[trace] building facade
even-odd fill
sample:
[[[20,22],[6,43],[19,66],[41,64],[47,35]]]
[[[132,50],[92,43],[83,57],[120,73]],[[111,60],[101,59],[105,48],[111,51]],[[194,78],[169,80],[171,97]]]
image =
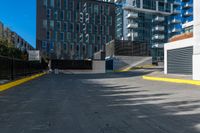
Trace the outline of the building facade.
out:
[[[169,16],[168,21],[169,28],[168,30],[169,38],[170,38],[177,35],[188,32],[192,32],[193,30],[193,0],[175,0],[173,9],[174,7],[174,12]]]
[[[115,22],[115,6],[113,3],[101,1],[91,0],[37,0],[37,49],[41,51],[43,55],[45,55],[53,59],[70,59],[77,60],[88,59],[92,59],[94,53],[101,50],[105,52],[105,44],[115,38]]]
[[[193,28],[192,24],[193,16],[192,14],[193,10],[193,0],[137,0],[116,0],[115,2],[118,8],[116,8],[116,38],[124,40],[141,41],[148,43],[149,49],[153,57],[153,60],[158,61],[163,61],[164,57],[164,50],[163,52],[164,43],[168,42],[169,39],[174,36],[186,32],[191,32]]]
[[[177,3],[174,2],[174,0],[168,0],[166,1],[160,0],[116,0],[117,5],[120,5],[122,10],[121,13],[117,13],[116,17],[118,21],[116,21],[116,33],[117,39],[127,40],[136,41],[142,41],[148,44],[148,48],[150,52],[151,51],[153,58],[157,58],[159,55],[159,58],[163,59],[163,49],[164,45],[168,40],[169,36],[168,35],[168,17],[174,12],[174,8]],[[122,33],[120,28],[117,26],[122,25]],[[123,20],[124,21],[120,21],[120,16]]]
[[[21,50],[22,51],[34,50],[33,46],[30,44],[28,42],[15,32],[13,31],[9,28],[4,26],[4,25],[1,21],[0,24],[0,39],[3,39],[9,41],[7,42],[11,44],[15,47]]]

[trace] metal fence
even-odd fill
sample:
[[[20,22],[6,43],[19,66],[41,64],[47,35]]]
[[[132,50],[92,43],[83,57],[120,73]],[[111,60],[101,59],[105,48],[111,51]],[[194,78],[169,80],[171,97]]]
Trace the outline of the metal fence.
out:
[[[92,61],[82,60],[52,60],[51,63],[51,67],[54,71],[54,69],[69,70],[69,69],[74,70],[92,70]]]
[[[38,61],[27,61],[16,59],[0,56],[0,79],[3,79],[12,80],[20,78],[26,76],[41,72],[46,69],[47,69],[48,66],[47,63],[42,62],[42,63]]]

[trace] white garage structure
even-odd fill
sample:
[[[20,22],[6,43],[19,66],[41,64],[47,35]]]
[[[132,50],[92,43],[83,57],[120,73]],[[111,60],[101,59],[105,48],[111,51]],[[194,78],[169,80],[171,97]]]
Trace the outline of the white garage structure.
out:
[[[193,79],[196,80],[200,80],[200,1],[198,0],[194,0],[194,27],[193,38],[186,39],[169,43],[165,44],[164,48],[165,50],[165,71],[164,69],[165,74],[171,73],[182,74],[186,74],[193,75]]]
[[[192,75],[193,67],[192,69],[193,60],[192,62],[193,54],[193,49],[194,39],[192,38],[188,39],[182,40],[181,41],[177,41],[165,44],[165,57],[165,74],[183,74]]]

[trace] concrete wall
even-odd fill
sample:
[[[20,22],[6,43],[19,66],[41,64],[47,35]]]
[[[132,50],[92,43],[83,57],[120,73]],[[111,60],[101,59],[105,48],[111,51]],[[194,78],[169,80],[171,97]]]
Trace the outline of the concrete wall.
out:
[[[140,65],[147,65],[152,64],[152,57],[148,57],[136,56],[115,56],[114,60],[113,61],[113,69],[116,70],[121,70],[125,69],[129,67],[134,67]]]
[[[93,66],[92,73],[106,73],[106,66],[105,61],[99,61],[101,60],[97,61],[99,60],[93,60]]]
[[[182,40],[169,43],[166,43],[164,46],[164,73],[167,74],[168,73],[167,70],[167,51],[169,50],[181,48],[192,46],[194,45],[194,39],[192,38],[188,38],[190,39],[186,39]]]
[[[194,0],[194,5],[193,3],[194,7],[194,40],[195,42],[194,47],[193,62],[193,79],[196,80],[200,80],[200,1],[198,0]]]

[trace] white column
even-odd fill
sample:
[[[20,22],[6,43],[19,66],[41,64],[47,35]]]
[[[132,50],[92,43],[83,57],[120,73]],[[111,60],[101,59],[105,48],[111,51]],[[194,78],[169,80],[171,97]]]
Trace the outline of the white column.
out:
[[[193,79],[196,80],[200,80],[200,1],[198,0],[194,0],[193,6],[194,6],[194,32],[193,31],[194,37],[194,42],[195,42],[194,46],[193,61]]]

